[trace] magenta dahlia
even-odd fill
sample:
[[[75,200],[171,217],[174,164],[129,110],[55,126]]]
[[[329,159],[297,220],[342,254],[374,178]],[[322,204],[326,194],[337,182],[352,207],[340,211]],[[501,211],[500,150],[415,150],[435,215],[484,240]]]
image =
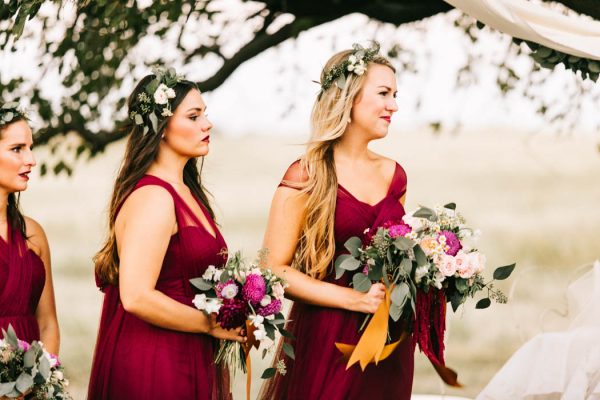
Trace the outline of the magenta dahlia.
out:
[[[217,320],[223,328],[228,329],[236,328],[244,325],[247,318],[248,310],[246,302],[236,298],[228,300],[229,299],[224,300],[217,316]]]
[[[400,224],[393,225],[388,228],[388,230],[390,237],[395,238],[399,237],[404,236],[412,231],[412,228],[408,225],[404,223],[400,223]]]
[[[455,256],[458,252],[458,251],[462,249],[462,245],[457,237],[453,232],[449,231],[442,231],[439,236],[444,236],[446,239],[446,244],[449,248],[445,253],[451,256]]]
[[[282,303],[280,300],[274,299],[267,305],[258,309],[258,314],[264,317],[276,314],[280,312],[282,307]]]
[[[251,274],[247,276],[246,281],[243,287],[242,292],[245,300],[246,300],[253,304],[258,304],[262,300],[266,293],[266,283],[264,279],[261,275],[257,274]]]

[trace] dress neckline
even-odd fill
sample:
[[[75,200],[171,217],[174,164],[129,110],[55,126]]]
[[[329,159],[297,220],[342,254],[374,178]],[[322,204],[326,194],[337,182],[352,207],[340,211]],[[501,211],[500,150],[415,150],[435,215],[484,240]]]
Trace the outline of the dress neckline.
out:
[[[387,191],[385,195],[382,199],[377,202],[373,204],[368,203],[359,199],[347,189],[342,185],[338,183],[338,188],[342,190],[352,198],[358,202],[362,204],[366,205],[372,208],[376,207],[382,203],[391,195],[392,189],[396,179],[398,171],[399,165],[398,163],[395,163],[395,169],[391,180],[388,187]]]
[[[155,175],[145,174],[145,176],[153,177],[170,186],[173,191],[182,203],[198,225],[198,227],[205,231],[209,236],[215,240],[218,240],[219,232],[214,222],[208,213],[206,209],[202,203],[196,197],[192,192],[192,196],[200,208],[208,223],[214,232],[214,236],[208,228],[207,228],[181,195],[177,191],[173,185],[167,181]],[[181,228],[182,227],[178,227],[178,233]]]

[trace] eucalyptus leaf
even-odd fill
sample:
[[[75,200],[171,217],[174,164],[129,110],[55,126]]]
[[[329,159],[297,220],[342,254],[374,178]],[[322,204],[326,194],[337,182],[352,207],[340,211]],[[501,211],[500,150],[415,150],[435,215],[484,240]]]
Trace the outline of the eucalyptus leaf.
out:
[[[267,337],[271,339],[271,340],[275,340],[275,329],[272,325],[266,324],[264,324],[265,329]]]
[[[476,309],[483,309],[488,308],[491,304],[491,300],[488,298],[483,298],[476,303]]]
[[[144,137],[149,131],[149,128],[146,124],[146,126],[144,126],[143,133]]]
[[[339,267],[345,270],[349,271],[353,271],[359,268],[361,265],[360,261],[350,255],[341,255],[338,259],[338,260],[342,259],[339,264]]]
[[[292,345],[289,344],[284,342],[282,348],[285,354],[292,359],[295,359],[294,349],[293,349]]]
[[[374,265],[369,267],[368,276],[368,278],[372,281],[378,281],[382,279],[383,273],[383,269],[381,264],[378,263]]]
[[[6,122],[8,122],[12,120],[14,115],[14,113],[10,111],[8,112],[6,112],[3,116],[3,120]]]
[[[4,338],[9,345],[15,349],[18,348],[18,339],[14,329],[10,323],[6,331],[4,330],[3,329]]]
[[[295,336],[290,332],[284,329],[280,329],[280,334],[284,337],[288,338],[292,340],[295,340]]]
[[[463,302],[463,296],[458,293],[459,292],[454,292],[451,297],[450,300],[453,311],[456,312],[458,308]]]
[[[40,362],[38,366],[39,372],[44,379],[44,380],[48,380],[51,374],[51,369],[49,360],[44,356],[40,357]]]
[[[18,107],[19,105],[19,103],[17,102],[7,102],[9,103],[5,103],[2,107],[2,109],[14,109]]]
[[[5,396],[6,396],[14,390],[16,383],[15,381],[12,382],[0,383],[0,397]]]
[[[276,369],[271,367],[264,370],[261,376],[261,379],[269,379],[275,376],[276,373]]]
[[[151,123],[153,129],[155,133],[158,133],[158,119],[155,113],[153,112],[152,111],[149,115],[149,119]]]
[[[452,210],[456,210],[456,204],[452,202],[450,203],[449,203],[445,205],[444,204],[444,208]]]
[[[24,367],[27,368],[31,368],[35,365],[37,357],[37,352],[35,348],[34,347],[30,347],[24,356]]]
[[[346,78],[344,73],[342,73],[335,83],[337,87],[341,90],[342,90],[345,88],[346,84]]]
[[[509,265],[496,268],[496,269],[493,274],[493,278],[496,280],[502,280],[506,279],[510,276],[514,269],[516,265],[515,263]]]
[[[368,292],[372,285],[371,281],[370,280],[367,276],[362,273],[358,273],[354,274],[352,281],[353,281],[353,286],[355,290],[365,293]]]
[[[362,246],[362,241],[357,237],[355,236],[350,238],[344,243],[344,247],[349,251],[352,256],[358,258],[360,254],[359,250]]]
[[[26,392],[33,387],[34,382],[33,381],[33,377],[29,374],[25,372],[22,372],[19,376],[16,381],[15,387],[20,393],[24,393]]]
[[[396,238],[393,243],[395,247],[399,250],[404,251],[406,251],[410,249],[414,246],[414,241],[408,238],[401,236],[397,238]]]
[[[413,249],[415,256],[416,262],[419,267],[427,265],[428,263],[427,257],[422,249],[420,245],[415,245]]]
[[[134,118],[136,126],[137,125],[142,125],[144,123],[143,119],[141,115],[136,113]]]
[[[212,285],[204,280],[204,279],[199,277],[197,278],[190,279],[190,282],[193,286],[202,291],[206,291],[211,289]]]
[[[391,302],[400,307],[403,307],[409,295],[409,285],[404,282],[399,283],[393,290],[391,294]]]
[[[464,294],[468,291],[468,285],[466,280],[461,278],[457,278],[455,281],[455,286],[459,293]]]
[[[437,217],[435,211],[432,209],[427,207],[421,206],[421,208],[414,213],[413,217],[419,218],[423,218],[427,219],[431,221],[436,221]]]
[[[412,262],[409,258],[405,258],[401,261],[400,266],[400,270],[404,276],[410,276],[410,275],[412,272]]]
[[[391,305],[390,303],[389,314],[393,321],[397,322],[400,318],[402,314],[402,307],[398,306],[397,305],[392,303]]]

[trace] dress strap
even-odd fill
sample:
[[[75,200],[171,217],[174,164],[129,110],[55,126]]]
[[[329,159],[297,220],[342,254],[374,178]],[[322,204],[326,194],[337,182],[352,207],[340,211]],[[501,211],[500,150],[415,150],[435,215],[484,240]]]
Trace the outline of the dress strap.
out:
[[[405,171],[403,167],[398,163],[396,163],[395,171],[390,185],[389,192],[388,196],[392,196],[394,198],[399,200],[406,193],[407,185],[407,176]]]
[[[301,164],[301,160],[297,160],[291,164],[286,171],[278,187],[285,187],[297,190],[302,190],[308,180],[308,173],[305,166]]]

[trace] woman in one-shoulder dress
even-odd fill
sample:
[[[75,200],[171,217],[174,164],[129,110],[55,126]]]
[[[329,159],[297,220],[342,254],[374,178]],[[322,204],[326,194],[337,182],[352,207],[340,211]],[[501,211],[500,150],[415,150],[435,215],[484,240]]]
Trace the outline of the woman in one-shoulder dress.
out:
[[[350,272],[336,280],[333,264],[336,257],[345,252],[344,242],[352,236],[362,237],[367,230],[373,231],[386,222],[400,220],[404,214],[403,202],[406,190],[406,174],[399,164],[368,149],[369,142],[386,136],[392,115],[397,111],[395,71],[387,59],[379,55],[376,47],[365,50],[356,49],[339,52],[329,60],[321,75],[322,89],[313,107],[312,120],[312,136],[304,156],[290,166],[274,196],[264,241],[269,257],[267,264],[290,283],[286,293],[295,302],[290,313],[288,328],[294,336],[295,357],[294,361],[280,352],[275,361],[284,358],[288,369],[285,375],[279,374],[262,388],[260,398],[276,400],[325,399],[331,400],[388,399],[410,399],[412,385],[414,348],[411,340],[404,340],[389,357],[377,365],[369,364],[363,373],[357,363],[348,369],[334,343],[356,344],[360,336],[359,328],[366,313],[374,313],[385,296],[382,284],[374,284],[368,293],[361,293],[350,288]],[[391,320],[392,339],[398,339],[403,328]]]
[[[188,279],[202,275],[209,265],[221,266],[226,260],[226,244],[217,227],[197,166],[198,158],[208,153],[211,124],[205,115],[206,106],[196,85],[175,75],[173,71],[160,70],[142,79],[129,98],[129,114],[132,120],[131,133],[122,165],[116,181],[110,208],[108,240],[96,257],[96,280],[105,295],[88,394],[88,399],[189,399],[218,400],[231,398],[227,373],[215,365],[213,352],[216,338],[243,341],[240,330],[223,330],[215,321],[193,306],[194,293]]]

